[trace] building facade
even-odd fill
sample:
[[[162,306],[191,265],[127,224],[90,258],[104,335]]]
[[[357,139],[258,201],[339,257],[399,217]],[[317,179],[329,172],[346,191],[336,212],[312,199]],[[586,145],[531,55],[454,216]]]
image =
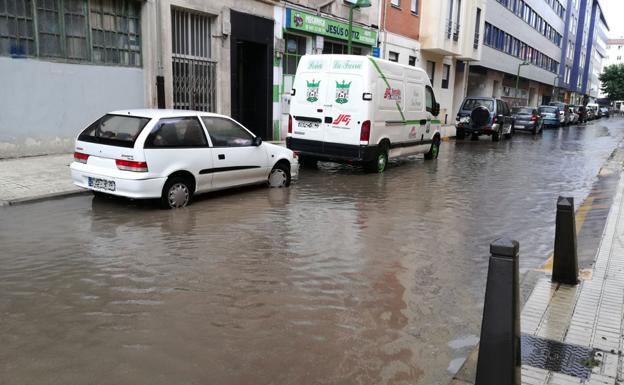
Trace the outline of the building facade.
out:
[[[488,0],[485,18],[484,46],[481,61],[470,67],[468,95],[477,96],[497,97],[507,101],[511,106],[528,105],[538,105],[549,102],[552,98],[554,84],[558,75],[561,53],[561,46],[565,30],[566,7],[558,0]],[[518,73],[520,74],[517,88]]]
[[[624,36],[616,39],[607,39],[606,50],[606,55],[603,59],[602,67],[603,69],[609,66],[613,65],[624,64]],[[605,98],[609,96],[600,90],[599,94],[599,98]]]

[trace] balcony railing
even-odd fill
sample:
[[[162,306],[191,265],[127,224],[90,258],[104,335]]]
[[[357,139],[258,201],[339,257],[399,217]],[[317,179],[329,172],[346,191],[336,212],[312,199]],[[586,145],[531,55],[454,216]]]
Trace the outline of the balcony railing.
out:
[[[458,23],[454,25],[456,26],[455,27],[453,35],[453,40],[457,42],[459,38],[460,26],[460,24]]]
[[[474,49],[478,49],[479,45],[480,35],[478,32],[475,32],[473,46]]]
[[[453,25],[452,21],[451,19],[447,19],[446,26],[447,26],[446,30],[447,34],[447,39],[450,39],[452,35]]]

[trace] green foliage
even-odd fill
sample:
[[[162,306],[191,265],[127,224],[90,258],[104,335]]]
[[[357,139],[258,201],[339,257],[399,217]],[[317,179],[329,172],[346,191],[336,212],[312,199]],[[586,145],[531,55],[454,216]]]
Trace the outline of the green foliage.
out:
[[[624,64],[617,64],[606,67],[602,73],[599,78],[602,83],[602,91],[607,94],[610,100],[624,100]]]

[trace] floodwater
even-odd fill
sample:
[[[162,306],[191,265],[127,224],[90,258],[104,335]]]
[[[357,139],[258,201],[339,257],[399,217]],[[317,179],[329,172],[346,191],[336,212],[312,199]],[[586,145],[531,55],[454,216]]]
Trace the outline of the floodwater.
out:
[[[599,170],[623,136],[624,122],[613,119],[587,125],[543,132],[542,136],[516,135],[512,141],[443,142],[440,159],[430,162],[418,157],[395,163],[382,175],[364,174],[350,167],[324,164],[317,170],[302,169],[300,180],[288,189],[251,188],[201,197],[185,210],[161,211],[151,204],[80,196],[0,209],[0,384],[297,384],[446,384],[478,339],[490,242],[506,234],[520,241],[522,270],[538,267],[552,251],[556,197],[560,194],[575,196],[577,207],[591,190]]]

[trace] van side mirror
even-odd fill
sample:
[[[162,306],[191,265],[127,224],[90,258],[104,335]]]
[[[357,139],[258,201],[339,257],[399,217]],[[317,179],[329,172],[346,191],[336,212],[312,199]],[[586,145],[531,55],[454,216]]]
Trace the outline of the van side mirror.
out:
[[[439,115],[440,111],[440,104],[437,102],[435,102],[433,106],[432,111],[431,110],[432,115],[437,116]]]
[[[261,137],[257,136],[255,137],[254,138],[252,144],[257,147],[261,145],[262,144],[262,140]]]

